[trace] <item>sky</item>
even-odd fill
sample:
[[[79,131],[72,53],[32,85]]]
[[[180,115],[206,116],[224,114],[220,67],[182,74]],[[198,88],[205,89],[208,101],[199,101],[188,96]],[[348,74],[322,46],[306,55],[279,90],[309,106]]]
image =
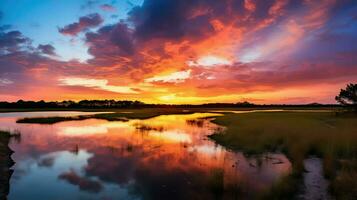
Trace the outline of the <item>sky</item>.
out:
[[[174,0],[32,0],[0,0],[0,101],[35,100],[53,101],[95,99],[137,100],[149,103],[185,104],[195,104],[219,102],[228,103],[247,101],[259,104],[282,103],[286,104],[325,103],[335,103],[334,98],[346,83],[357,83],[357,1],[353,0]]]

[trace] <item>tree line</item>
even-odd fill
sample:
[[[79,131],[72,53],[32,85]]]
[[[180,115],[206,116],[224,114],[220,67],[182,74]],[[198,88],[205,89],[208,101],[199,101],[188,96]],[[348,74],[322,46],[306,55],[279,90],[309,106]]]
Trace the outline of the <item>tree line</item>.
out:
[[[20,100],[16,102],[0,102],[0,108],[134,108],[141,107],[145,105],[145,103],[138,101],[133,101],[125,100],[121,101],[109,100],[82,100],[78,102],[73,101],[69,100],[63,101],[55,101],[45,102],[44,100],[38,101],[28,101]]]
[[[171,105],[173,104],[147,104],[141,101],[119,100],[82,100],[78,102],[73,101],[69,100],[65,101],[55,101],[45,102],[44,100],[38,101],[29,101],[19,100],[16,102],[6,102],[4,101],[0,102],[0,108],[147,108],[151,107],[164,108],[221,108],[229,107],[232,108],[237,107],[241,108],[264,107],[274,108],[285,107],[335,107],[339,105],[335,104],[323,104],[315,103],[295,105],[287,104],[254,104],[246,101],[242,102],[234,103],[211,103],[195,105],[189,104]],[[345,89],[341,89],[339,95],[334,98],[342,107],[351,108],[357,112],[357,84],[351,84],[353,83],[347,85]]]
[[[242,102],[232,103],[209,103],[196,105],[190,104],[182,104],[178,105],[172,104],[147,104],[143,102],[139,101],[121,100],[82,100],[78,102],[73,101],[69,100],[63,101],[53,101],[47,102],[43,100],[39,101],[28,101],[20,100],[16,102],[0,102],[0,108],[235,108],[233,107],[242,108],[265,107],[305,107],[307,106],[312,107],[316,107],[337,106],[332,104],[331,105],[321,104],[316,103],[296,105],[284,104],[254,104],[246,101]]]

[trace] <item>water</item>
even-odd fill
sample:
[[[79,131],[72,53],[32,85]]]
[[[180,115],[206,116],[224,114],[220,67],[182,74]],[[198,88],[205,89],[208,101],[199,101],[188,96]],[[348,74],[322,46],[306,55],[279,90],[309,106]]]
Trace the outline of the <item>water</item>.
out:
[[[291,164],[283,154],[267,154],[257,158],[247,158],[242,153],[229,151],[210,140],[207,136],[224,128],[214,124],[208,119],[197,119],[217,116],[219,114],[198,113],[183,115],[166,115],[144,120],[131,120],[127,122],[110,122],[103,120],[93,119],[78,121],[63,122],[52,125],[28,124],[15,124],[16,119],[24,115],[17,115],[0,114],[0,129],[18,130],[22,133],[21,140],[12,140],[10,146],[15,152],[12,157],[16,163],[13,168],[14,172],[11,178],[8,199],[12,200],[25,199],[49,199],[53,200],[90,199],[213,199],[221,197],[228,199],[235,198],[249,199],[266,191],[280,177],[289,173],[291,169]],[[67,115],[68,113],[62,112],[55,115]]]
[[[304,185],[303,192],[300,196],[300,198],[305,200],[318,199],[323,199],[327,200],[331,199],[331,198],[328,193],[328,186],[329,182],[327,181],[323,175],[323,167],[322,160],[319,158],[315,157],[311,157],[304,160],[304,167],[306,171],[305,173],[304,171]]]

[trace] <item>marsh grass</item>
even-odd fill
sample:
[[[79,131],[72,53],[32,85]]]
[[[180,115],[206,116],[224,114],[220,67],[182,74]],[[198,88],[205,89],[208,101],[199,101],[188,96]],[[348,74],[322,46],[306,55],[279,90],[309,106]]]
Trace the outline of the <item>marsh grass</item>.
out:
[[[341,185],[343,181],[350,182],[345,178],[337,178],[342,176],[347,172],[336,169],[336,163],[342,159],[350,160],[356,158],[357,152],[357,115],[337,115],[332,112],[284,112],[262,113],[227,114],[216,118],[213,122],[227,127],[225,133],[217,133],[209,136],[223,146],[236,150],[240,150],[248,154],[259,154],[268,151],[278,151],[283,152],[292,160],[292,176],[286,178],[281,182],[299,183],[296,181],[291,181],[299,177],[304,170],[303,164],[303,160],[310,155],[314,155],[323,158],[325,176],[329,178],[333,181],[338,180]],[[284,184],[281,184],[281,191],[293,191]],[[357,171],[357,167],[353,171],[354,175]],[[351,187],[346,182],[345,187]],[[336,177],[335,173],[341,173]],[[335,187],[332,183],[331,188]],[[340,194],[335,192],[336,196]],[[280,187],[279,185],[274,188]]]
[[[332,180],[331,183],[330,190],[333,195],[338,197],[338,199],[350,200],[354,200],[357,199],[357,159],[355,158],[351,160],[342,160],[338,162],[337,170],[336,175]]]
[[[146,119],[162,115],[175,114],[191,114],[195,111],[187,111],[183,109],[176,109],[171,108],[165,109],[153,108],[149,108],[151,109],[120,110],[120,112],[117,110],[112,110],[112,113],[105,113],[90,115],[73,116],[67,117],[44,117],[26,118],[20,119],[15,122],[20,123],[26,123],[49,124],[54,124],[59,122],[68,121],[82,120],[89,119],[101,119],[109,121],[128,121],[128,119]]]

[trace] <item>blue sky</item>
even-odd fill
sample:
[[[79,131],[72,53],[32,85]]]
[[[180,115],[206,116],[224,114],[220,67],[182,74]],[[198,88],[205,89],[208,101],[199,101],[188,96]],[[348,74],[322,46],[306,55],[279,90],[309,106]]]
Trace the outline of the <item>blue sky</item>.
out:
[[[82,62],[91,57],[87,52],[87,48],[81,39],[80,35],[76,38],[72,38],[61,34],[58,32],[58,28],[77,21],[79,17],[94,13],[99,13],[104,20],[104,24],[111,24],[116,22],[121,19],[126,19],[128,10],[129,12],[134,6],[141,5],[144,0],[122,0],[114,1],[110,0],[106,1],[90,0],[62,0],[58,1],[54,0],[23,0],[19,1],[9,0],[0,0],[0,10],[3,14],[0,24],[5,25],[10,24],[12,29],[21,31],[24,35],[32,39],[34,47],[40,44],[50,44],[56,47],[56,52],[60,57],[57,59],[63,60],[78,59]],[[111,5],[116,8],[116,11],[104,11],[100,6],[105,4]]]

